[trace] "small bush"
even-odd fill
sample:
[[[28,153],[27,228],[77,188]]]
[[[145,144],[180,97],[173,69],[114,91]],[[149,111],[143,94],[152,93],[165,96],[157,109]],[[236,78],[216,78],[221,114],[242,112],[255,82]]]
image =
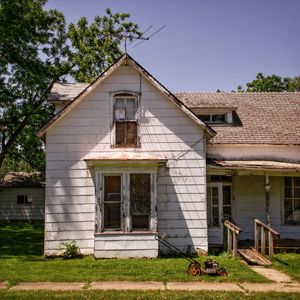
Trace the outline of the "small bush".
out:
[[[75,240],[70,241],[72,242],[62,242],[60,245],[60,251],[62,251],[62,254],[65,259],[71,259],[80,256],[80,250],[78,246],[77,245]]]

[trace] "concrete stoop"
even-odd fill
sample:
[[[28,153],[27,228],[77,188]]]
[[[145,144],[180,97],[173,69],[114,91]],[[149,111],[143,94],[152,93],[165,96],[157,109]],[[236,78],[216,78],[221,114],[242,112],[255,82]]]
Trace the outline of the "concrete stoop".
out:
[[[282,283],[231,283],[209,282],[170,282],[166,283],[160,282],[115,282],[94,282],[90,283],[46,282],[20,283],[6,290],[11,291],[19,291],[40,290],[61,291],[98,290],[154,290],[203,291],[232,291],[244,293],[259,292],[271,292],[300,293],[300,282]],[[5,289],[6,287],[6,283],[0,283],[0,288]]]

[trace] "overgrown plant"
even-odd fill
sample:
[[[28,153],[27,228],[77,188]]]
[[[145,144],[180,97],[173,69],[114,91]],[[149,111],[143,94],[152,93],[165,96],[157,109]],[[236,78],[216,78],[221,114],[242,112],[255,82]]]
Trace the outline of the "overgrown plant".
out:
[[[64,258],[67,259],[71,259],[80,256],[80,250],[75,240],[70,241],[72,242],[62,242],[60,245],[60,251],[61,251]]]

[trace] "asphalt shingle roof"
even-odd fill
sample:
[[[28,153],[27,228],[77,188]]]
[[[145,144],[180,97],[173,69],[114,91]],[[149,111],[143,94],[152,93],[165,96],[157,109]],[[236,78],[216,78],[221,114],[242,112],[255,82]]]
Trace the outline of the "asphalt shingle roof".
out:
[[[233,115],[234,119],[233,126],[209,125],[218,133],[209,142],[215,144],[261,144],[300,145],[300,92],[290,93],[227,93],[223,92],[219,93],[191,92],[177,92],[173,94],[189,108],[196,113],[203,108],[227,108],[235,111]],[[49,100],[72,100],[83,90],[89,85],[85,83],[77,84],[55,84],[52,90]]]
[[[234,118],[239,119],[234,122],[233,126],[224,126],[209,124],[218,134],[210,140],[210,143],[217,144],[280,144],[284,145],[293,144],[300,144],[300,92],[290,93],[209,93],[196,92],[186,93],[182,92],[174,94],[192,110],[204,108],[232,107],[236,107],[236,115],[234,112]]]

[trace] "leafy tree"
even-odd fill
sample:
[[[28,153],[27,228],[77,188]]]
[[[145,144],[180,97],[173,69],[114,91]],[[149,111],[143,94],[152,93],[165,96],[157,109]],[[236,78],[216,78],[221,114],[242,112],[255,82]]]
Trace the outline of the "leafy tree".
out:
[[[236,91],[239,92],[289,92],[300,91],[300,76],[291,78],[289,77],[283,77],[283,78],[277,75],[264,76],[263,73],[258,73],[256,77],[257,78],[252,81],[247,83],[246,86],[246,90],[243,90],[242,86],[238,86]]]
[[[30,146],[30,142],[34,139],[39,153],[42,148],[42,142],[35,139],[32,134],[48,117],[52,111],[46,100],[53,85],[62,75],[67,73],[70,68],[70,63],[66,60],[68,53],[68,46],[66,46],[67,33],[65,29],[65,20],[63,15],[56,10],[42,10],[45,0],[0,0],[0,7],[0,121],[0,166],[2,171],[2,165],[6,156],[11,159],[21,152],[26,156],[25,149]]]
[[[47,0],[0,0],[0,171],[0,175],[8,169],[27,166],[31,166],[35,170],[44,170],[44,147],[43,142],[35,137],[35,131],[53,115],[53,109],[46,100],[53,85],[56,81],[64,80],[64,75],[71,74],[77,81],[91,81],[101,73],[105,67],[121,54],[120,43],[125,36],[129,39],[140,36],[137,25],[127,21],[129,14],[113,14],[108,10],[103,18],[97,16],[92,24],[88,25],[87,21],[84,17],[79,20],[77,25],[71,24],[67,32],[64,15],[56,10],[45,10],[44,6]]]
[[[111,9],[106,9],[106,13],[103,17],[97,16],[94,18],[94,22],[89,25],[87,19],[84,17],[80,18],[77,25],[71,23],[69,27],[69,37],[71,41],[72,48],[72,52],[69,60],[73,62],[75,67],[72,69],[71,74],[76,81],[81,82],[92,82],[112,63],[121,55],[120,43],[124,40],[132,41],[134,38],[138,38],[142,35],[138,30],[137,24],[125,21],[131,15],[124,13],[120,13],[112,14]]]

